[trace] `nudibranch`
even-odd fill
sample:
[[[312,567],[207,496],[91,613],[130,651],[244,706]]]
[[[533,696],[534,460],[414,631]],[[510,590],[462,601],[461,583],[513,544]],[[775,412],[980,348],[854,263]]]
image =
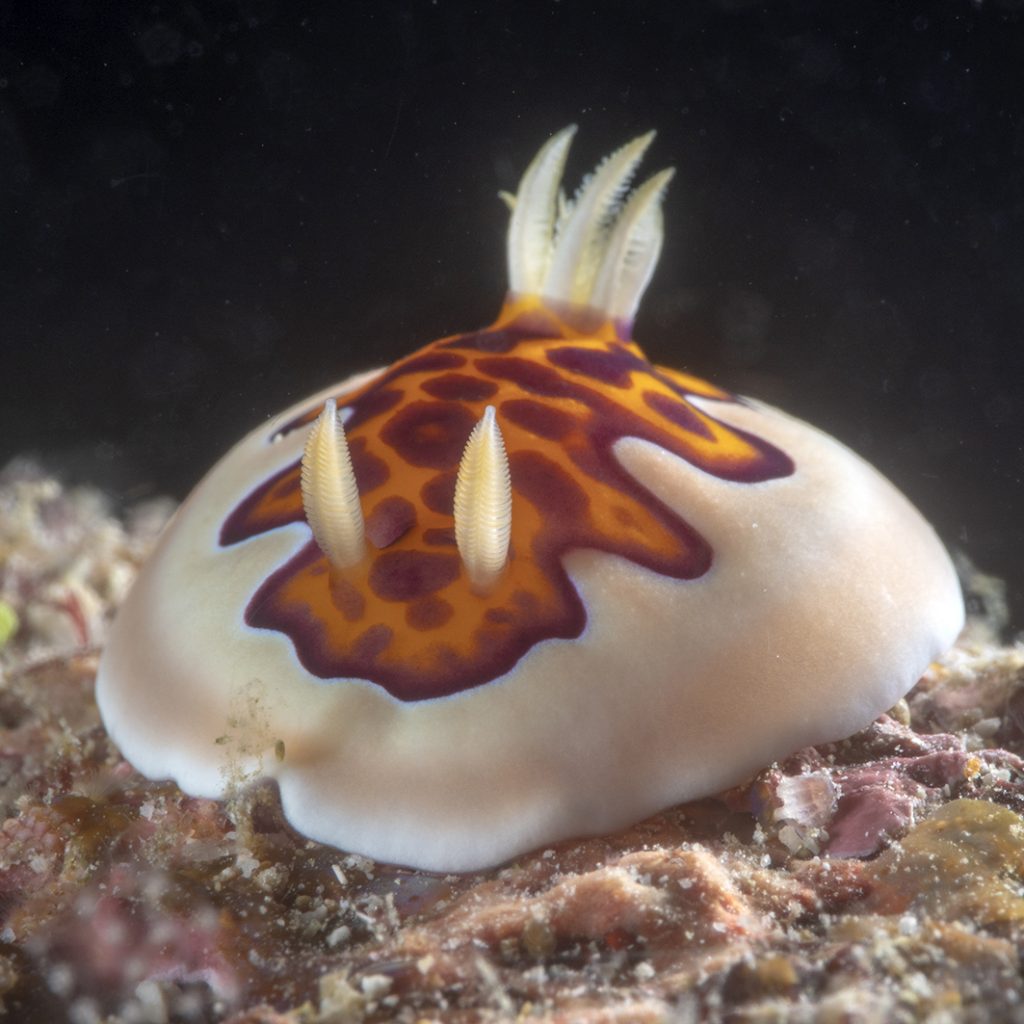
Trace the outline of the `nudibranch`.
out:
[[[438,340],[391,366],[351,377],[294,406],[252,432],[213,468],[178,511],[119,612],[101,660],[96,692],[105,724],[129,761],[150,778],[172,778],[190,794],[219,798],[246,779],[274,778],[289,822],[307,837],[381,860],[445,872],[483,868],[557,840],[612,831],[675,803],[716,793],[803,746],[848,736],[894,704],[956,636],[964,620],[961,594],[950,560],[929,524],[886,479],[840,443],[797,419],[678,371],[651,364],[630,335],[633,316],[660,253],[666,170],[630,191],[631,179],[652,135],[637,138],[604,160],[570,201],[559,191],[572,129],[554,135],[530,164],[510,205],[508,298],[492,327]]]

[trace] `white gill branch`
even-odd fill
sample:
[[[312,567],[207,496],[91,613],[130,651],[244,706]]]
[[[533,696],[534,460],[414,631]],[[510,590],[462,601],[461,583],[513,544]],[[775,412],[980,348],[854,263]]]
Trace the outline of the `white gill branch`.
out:
[[[554,243],[554,250],[541,293],[571,304],[587,304],[608,231],[637,166],[654,137],[654,131],[631,141],[604,159],[584,182],[573,201],[571,209]]]
[[[537,296],[560,305],[589,307],[610,319],[631,321],[656,264],[663,239],[661,205],[672,170],[660,172],[627,196],[632,175],[654,136],[653,131],[634,139],[604,159],[584,181],[573,200],[567,200],[559,185],[575,125],[553,135],[527,169],[516,197],[503,196],[512,211],[508,241],[510,290],[516,294]]]
[[[508,236],[509,287],[511,292],[522,294],[538,294],[546,275],[551,257],[558,191],[567,155],[576,127],[571,125],[552,136],[530,164],[522,178],[513,204]]]
[[[666,189],[675,172],[670,168],[654,175],[635,190],[623,207],[610,234],[590,299],[591,305],[606,312],[609,317],[618,320],[632,320],[639,300],[651,278],[661,250],[664,235],[661,211]]]

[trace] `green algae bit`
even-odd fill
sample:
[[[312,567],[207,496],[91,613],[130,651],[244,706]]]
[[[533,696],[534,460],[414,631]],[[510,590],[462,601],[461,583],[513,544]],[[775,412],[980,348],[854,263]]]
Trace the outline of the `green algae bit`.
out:
[[[19,627],[19,618],[14,608],[7,602],[0,599],[0,649],[4,648],[16,633]]]

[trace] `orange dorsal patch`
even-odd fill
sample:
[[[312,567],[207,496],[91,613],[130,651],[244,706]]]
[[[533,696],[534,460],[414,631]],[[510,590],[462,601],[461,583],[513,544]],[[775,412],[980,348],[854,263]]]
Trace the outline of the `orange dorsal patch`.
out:
[[[270,576],[251,599],[245,618],[251,626],[279,630],[290,637],[305,668],[322,678],[362,678],[374,682],[402,701],[448,695],[496,679],[541,640],[579,636],[587,613],[561,562],[572,549],[604,550],[675,579],[693,579],[707,571],[714,556],[708,544],[678,515],[634,481],[616,461],[612,447],[621,437],[641,437],[720,478],[751,483],[790,474],[791,459],[762,440],[726,426],[688,401],[693,395],[729,402],[737,399],[701,380],[652,366],[635,343],[621,338],[612,323],[589,323],[522,300],[508,302],[496,324],[484,331],[442,339],[397,363],[361,390],[339,397],[365,519],[367,553],[362,562],[345,570],[333,569],[314,541]],[[452,512],[456,472],[466,440],[487,405],[494,405],[508,454],[513,498],[509,564],[485,595],[471,587],[455,545]],[[253,489],[224,523],[220,542],[229,545],[303,518],[298,462]],[[320,413],[318,406],[282,429],[282,434],[304,427]]]

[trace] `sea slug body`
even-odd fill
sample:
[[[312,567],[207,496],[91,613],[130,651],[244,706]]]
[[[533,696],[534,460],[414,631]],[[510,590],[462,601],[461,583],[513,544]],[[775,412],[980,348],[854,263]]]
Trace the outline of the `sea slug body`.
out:
[[[663,201],[671,170],[628,190],[651,134],[612,153],[569,202],[558,192],[573,128],[550,138],[528,169],[511,204],[508,298],[492,327],[438,340],[392,365],[334,384],[255,429],[216,465],[181,507],[122,607],[101,661],[97,693],[106,726],[131,762],[149,777],[172,777],[188,793],[219,798],[243,779],[276,778],[287,819],[309,837],[382,860],[442,871],[480,869],[557,839],[614,830],[678,801],[716,793],[799,747],[848,735],[894,704],[956,636],[964,620],[960,590],[947,554],[927,522],[891,484],[839,442],[782,412],[648,360],[632,337],[632,320],[661,250]]]

